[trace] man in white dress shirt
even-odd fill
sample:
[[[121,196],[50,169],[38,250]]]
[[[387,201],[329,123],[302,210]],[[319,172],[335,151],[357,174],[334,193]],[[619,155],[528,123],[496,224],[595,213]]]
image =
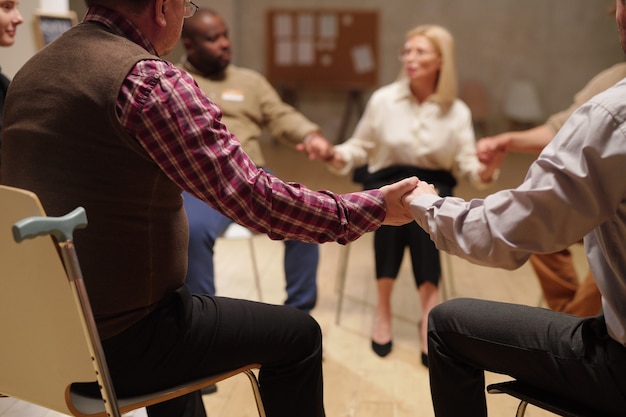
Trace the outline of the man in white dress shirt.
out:
[[[464,201],[458,198],[439,198],[429,184],[421,182],[418,189],[423,193],[411,201],[412,211],[418,224],[428,232],[438,248],[478,264],[513,269],[523,265],[532,253],[548,253],[563,249],[583,238],[589,263],[602,295],[603,314],[593,317],[581,318],[541,308],[470,299],[455,299],[434,307],[429,316],[429,351],[431,391],[436,417],[463,416],[481,417],[487,415],[484,370],[508,375],[520,381],[540,388],[565,401],[579,404],[602,416],[623,416],[626,409],[626,186],[623,175],[626,161],[626,79],[618,84],[593,98],[577,110],[532,165],[523,184],[516,189],[497,192],[482,200]],[[626,0],[616,0],[616,19],[622,47],[626,53]]]

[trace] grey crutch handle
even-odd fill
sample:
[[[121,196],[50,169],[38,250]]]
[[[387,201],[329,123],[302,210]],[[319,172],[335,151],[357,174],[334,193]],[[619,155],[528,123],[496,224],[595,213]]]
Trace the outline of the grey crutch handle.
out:
[[[12,228],[14,240],[19,243],[25,239],[35,238],[34,237],[52,234],[58,242],[64,242],[73,240],[73,231],[78,228],[85,228],[87,225],[87,217],[84,207],[79,207],[64,216],[58,217],[34,216],[23,219],[15,223]]]

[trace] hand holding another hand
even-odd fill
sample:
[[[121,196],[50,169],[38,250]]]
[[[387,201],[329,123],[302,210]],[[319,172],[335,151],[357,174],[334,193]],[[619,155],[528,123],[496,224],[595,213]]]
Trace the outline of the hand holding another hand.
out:
[[[296,149],[307,154],[309,160],[314,160],[318,159],[322,161],[330,161],[333,157],[334,151],[334,147],[328,140],[318,133],[311,133],[306,137],[302,143],[296,145]]]
[[[419,181],[416,177],[411,177],[379,188],[385,199],[387,210],[386,217],[382,224],[398,226],[409,223],[413,220],[409,207],[409,202],[414,198],[413,194],[418,187]]]
[[[495,136],[482,138],[477,142],[476,147],[477,155],[481,163],[485,165],[492,165],[501,162],[502,158],[508,151],[510,139],[506,134],[501,134]]]
[[[425,181],[419,181],[417,187],[411,193],[404,196],[405,202],[408,205],[410,205],[411,201],[415,198],[422,195],[434,195],[438,196],[439,194],[437,189],[431,184]]]

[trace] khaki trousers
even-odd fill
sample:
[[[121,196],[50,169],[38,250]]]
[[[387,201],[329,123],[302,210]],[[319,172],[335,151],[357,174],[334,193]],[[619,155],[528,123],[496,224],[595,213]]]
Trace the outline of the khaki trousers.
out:
[[[568,248],[559,252],[548,254],[533,254],[530,258],[531,264],[538,278],[543,291],[544,297],[549,308],[555,311],[563,312],[582,317],[593,316],[599,314],[601,307],[601,296],[591,272],[588,273],[584,280],[580,283],[578,275],[574,267],[572,254]]]

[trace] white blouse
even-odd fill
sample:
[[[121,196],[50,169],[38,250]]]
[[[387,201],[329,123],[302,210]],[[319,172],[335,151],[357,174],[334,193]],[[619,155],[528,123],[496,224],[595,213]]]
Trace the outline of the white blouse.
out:
[[[417,102],[410,92],[408,79],[403,79],[376,90],[372,95],[352,137],[340,145],[335,146],[335,152],[339,153],[348,164],[340,170],[328,165],[333,172],[344,175],[357,166],[368,164],[370,173],[394,165],[411,165],[425,169],[450,171],[457,179],[467,177],[473,185],[480,187],[484,185],[478,175],[481,164],[476,156],[475,139],[470,109],[459,98],[454,101],[448,112],[444,113],[436,102],[428,100],[421,104]]]

